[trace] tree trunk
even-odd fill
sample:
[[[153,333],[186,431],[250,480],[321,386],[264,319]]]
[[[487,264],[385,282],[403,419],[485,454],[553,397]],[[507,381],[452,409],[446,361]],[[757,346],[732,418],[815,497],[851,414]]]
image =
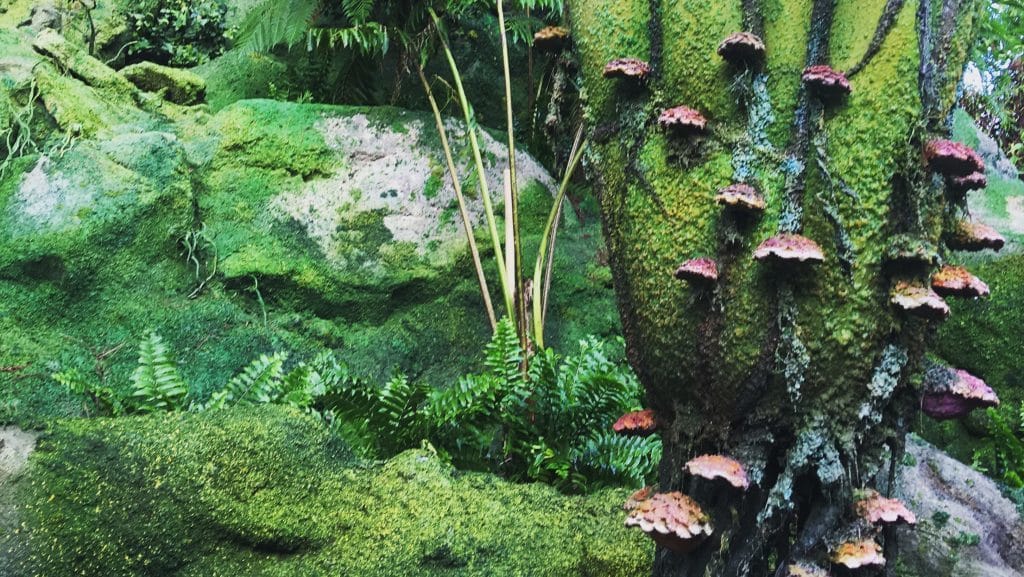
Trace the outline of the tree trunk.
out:
[[[890,305],[890,291],[900,279],[926,284],[934,263],[927,257],[964,205],[945,198],[942,180],[927,170],[921,153],[925,142],[944,135],[973,32],[977,1],[965,0],[736,0],[729,2],[686,0],[571,0],[571,17],[591,140],[585,163],[600,195],[605,232],[631,362],[645,386],[649,405],[659,416],[665,451],[660,470],[660,491],[679,490],[696,498],[712,517],[714,536],[687,556],[658,548],[654,576],[786,575],[788,564],[800,561],[828,566],[831,549],[859,529],[850,510],[851,493],[887,477],[920,401],[919,367],[935,322],[901,314]],[[744,464],[753,482],[746,493],[688,478],[681,467],[691,458],[707,453],[729,455]],[[798,233],[817,241],[826,256],[823,264],[758,262],[751,255],[762,241],[779,233]],[[743,29],[763,38],[768,55],[761,65],[731,65],[715,54],[721,40]],[[803,68],[821,63],[847,73],[853,92],[841,100],[823,98],[800,81]],[[768,206],[761,216],[742,216],[715,204],[716,190],[741,181],[761,190]],[[659,113],[680,104],[700,110],[709,122],[702,136],[679,135],[659,127]],[[711,287],[677,281],[672,275],[679,263],[699,256],[717,260],[719,278]],[[646,60],[652,69],[645,82],[602,77],[606,62],[623,56]],[[896,547],[889,530],[883,537],[889,554]]]

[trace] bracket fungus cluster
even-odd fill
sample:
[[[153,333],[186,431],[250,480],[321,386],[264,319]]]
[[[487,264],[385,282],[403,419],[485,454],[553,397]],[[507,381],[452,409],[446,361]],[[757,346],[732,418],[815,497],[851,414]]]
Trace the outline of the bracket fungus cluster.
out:
[[[848,569],[858,569],[864,567],[884,567],[885,559],[882,554],[881,546],[871,538],[864,538],[843,542],[833,551],[832,558],[833,562]]]
[[[709,284],[718,281],[718,269],[717,264],[714,260],[707,258],[697,258],[683,262],[674,273],[675,278],[697,284]]]
[[[649,498],[639,502],[628,514],[624,524],[628,527],[638,527],[658,544],[677,553],[687,553],[693,550],[711,534],[713,529],[709,518],[692,498],[679,492],[656,493]]]
[[[930,320],[944,320],[950,315],[949,305],[935,291],[928,287],[914,284],[907,281],[898,281],[892,291],[891,296],[891,303],[897,308],[911,315]]]
[[[538,50],[556,52],[562,49],[565,45],[569,36],[569,29],[559,26],[547,26],[542,28],[534,34],[533,43],[534,47]]]
[[[721,479],[735,488],[745,490],[749,488],[749,481],[746,471],[738,461],[722,455],[703,455],[690,460],[685,464],[684,469],[692,475],[710,480]]]
[[[947,139],[937,139],[928,142],[925,147],[924,152],[925,159],[931,169],[944,176],[952,178],[959,177],[965,177],[974,173],[984,173],[985,169],[984,163],[980,156],[971,148],[963,144]]]
[[[681,135],[688,136],[704,133],[707,127],[707,120],[698,110],[684,106],[676,106],[665,110],[661,113],[658,119],[659,125],[665,129]]]
[[[979,408],[995,407],[999,405],[999,399],[995,392],[981,379],[963,370],[944,367],[937,367],[927,372],[924,385],[925,390],[921,404],[922,411],[930,417],[939,420],[960,418]]]
[[[829,572],[819,566],[803,563],[794,563],[787,566],[786,570],[785,577],[829,577]]]
[[[854,505],[857,516],[874,526],[901,524],[911,526],[916,525],[916,516],[898,499],[884,497],[878,492],[872,489],[868,489],[862,493],[861,497]]]
[[[738,32],[729,36],[718,45],[717,53],[727,61],[735,65],[754,64],[764,59],[766,50],[763,40],[758,36],[750,32]]]
[[[684,554],[691,551],[713,532],[711,520],[694,499],[680,492],[654,493],[648,486],[635,493],[626,501],[624,508],[630,511],[625,522],[626,527],[639,527],[660,545],[677,553]],[[709,480],[722,480],[737,489],[745,490],[750,486],[746,471],[738,461],[721,455],[702,455],[687,462],[683,469],[691,475]]]
[[[649,64],[645,61],[634,58],[621,58],[612,60],[606,64],[603,70],[603,76],[606,78],[617,78],[628,79],[638,81],[644,81],[650,75],[651,69]]]
[[[719,204],[729,209],[752,214],[761,214],[766,208],[766,202],[762,194],[755,188],[751,185],[746,183],[736,183],[718,190],[714,200]]]
[[[990,226],[965,220],[961,220],[946,239],[946,246],[953,250],[976,252],[988,249],[998,251],[1002,249],[1005,244],[1005,238]]]
[[[814,241],[804,236],[796,234],[784,233],[772,237],[761,243],[754,252],[754,259],[764,262],[791,263],[795,262],[804,263],[820,263],[825,261],[824,254],[820,246]]]
[[[942,297],[951,296],[969,298],[987,297],[991,293],[987,284],[963,267],[946,265],[941,268],[932,276],[931,283],[932,289]]]
[[[808,88],[822,99],[831,101],[838,100],[848,95],[852,92],[851,84],[845,75],[827,65],[816,65],[807,67],[803,72],[802,79]]]
[[[618,434],[625,436],[640,436],[645,437],[654,434],[657,430],[658,426],[656,414],[651,408],[627,413],[621,416],[613,425],[613,431]]]

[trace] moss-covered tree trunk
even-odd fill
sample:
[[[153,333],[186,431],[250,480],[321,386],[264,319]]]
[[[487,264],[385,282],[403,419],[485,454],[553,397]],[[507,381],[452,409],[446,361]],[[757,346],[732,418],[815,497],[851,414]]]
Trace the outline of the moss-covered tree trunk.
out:
[[[929,255],[962,207],[946,200],[942,179],[926,169],[921,152],[927,140],[944,136],[979,6],[974,0],[730,0],[575,0],[569,3],[591,140],[586,162],[600,192],[605,229],[630,358],[662,423],[665,451],[660,473],[660,490],[680,490],[697,498],[711,515],[715,535],[695,551],[683,556],[658,548],[655,576],[785,575],[788,563],[808,560],[825,566],[832,549],[855,531],[849,506],[852,492],[890,477],[887,464],[902,454],[902,440],[920,402],[918,371],[934,322],[900,314],[890,304],[890,291],[900,279],[926,283],[931,270]],[[681,469],[686,460],[705,453],[730,455],[745,464],[753,485],[744,495],[689,479]],[[761,242],[778,233],[798,233],[816,241],[826,254],[824,264],[758,262],[751,256]],[[744,29],[762,37],[768,54],[762,65],[732,66],[715,53],[721,40]],[[739,181],[757,186],[768,206],[759,217],[740,217],[715,203],[716,190]],[[800,80],[804,68],[822,63],[847,74],[853,93],[839,101],[823,99]],[[671,133],[658,126],[659,113],[678,104],[698,109],[709,120],[706,135],[694,137]],[[679,263],[699,256],[717,260],[719,279],[704,288],[672,278]],[[647,60],[652,70],[644,82],[602,77],[606,62],[623,56]],[[886,531],[886,554],[893,555],[896,540]]]

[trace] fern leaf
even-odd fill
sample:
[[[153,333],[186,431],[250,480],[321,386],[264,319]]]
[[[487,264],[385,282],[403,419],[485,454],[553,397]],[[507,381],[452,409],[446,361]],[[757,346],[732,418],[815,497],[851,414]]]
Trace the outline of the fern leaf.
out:
[[[281,385],[283,374],[283,366],[289,355],[283,352],[278,352],[271,356],[262,355],[253,361],[226,384],[219,395],[211,398],[211,402],[205,407],[208,411],[241,404],[264,404],[274,402],[282,395]]]
[[[279,45],[293,46],[303,39],[307,31],[313,24],[313,19],[321,4],[321,0],[264,0],[261,4],[251,10],[240,26],[236,44],[242,53],[266,52]]]
[[[187,387],[180,375],[161,337],[157,333],[153,332],[143,338],[139,345],[139,355],[138,366],[131,376],[132,388],[131,396],[136,404],[136,410],[140,412],[171,411],[179,410],[184,407],[188,393]]]

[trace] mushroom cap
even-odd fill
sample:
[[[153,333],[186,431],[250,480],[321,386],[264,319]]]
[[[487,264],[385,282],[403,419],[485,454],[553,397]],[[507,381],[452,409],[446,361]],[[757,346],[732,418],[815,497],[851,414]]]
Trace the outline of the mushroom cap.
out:
[[[963,267],[946,265],[944,266],[932,276],[931,283],[932,289],[941,296],[951,296],[972,298],[989,296],[990,290],[987,284]]]
[[[789,564],[787,567],[786,577],[829,577],[829,573],[826,570],[814,565],[802,562]]]
[[[948,317],[950,310],[946,302],[934,291],[928,287],[912,284],[906,281],[901,281],[896,284],[891,294],[891,303],[898,308],[912,315],[931,320],[943,320]]]
[[[690,474],[711,480],[718,478],[723,479],[735,488],[746,490],[749,486],[749,479],[742,465],[734,459],[720,455],[702,455],[687,462],[684,467]]]
[[[621,58],[612,60],[606,64],[603,70],[603,76],[606,78],[628,78],[638,80],[644,80],[649,75],[651,70],[649,64],[642,60],[634,58]]]
[[[717,53],[726,60],[732,63],[739,64],[757,62],[764,58],[766,50],[765,44],[761,38],[750,32],[737,32],[729,36],[722,41],[717,49]]]
[[[788,261],[818,263],[824,262],[824,254],[820,246],[814,241],[801,235],[784,233],[772,237],[762,242],[754,252],[754,259],[761,261],[773,261],[784,262]]]
[[[545,26],[535,33],[533,39],[534,47],[540,50],[545,50],[556,51],[561,49],[564,45],[569,35],[569,29],[561,26]]]
[[[692,498],[679,492],[657,493],[638,504],[628,515],[625,521],[627,527],[638,527],[662,546],[678,553],[685,553],[694,549],[713,531],[709,518]]]
[[[841,72],[835,70],[827,65],[816,65],[805,68],[802,75],[803,82],[809,87],[821,95],[832,98],[845,96],[851,92],[852,88],[846,76]]]
[[[856,502],[854,506],[856,514],[861,518],[873,525],[892,525],[897,524],[916,525],[916,516],[898,499],[884,497],[872,488],[863,492],[863,497]]]
[[[657,429],[657,420],[656,415],[653,409],[646,409],[627,413],[621,416],[612,426],[614,432],[621,435],[628,436],[648,436],[654,433]]]
[[[984,160],[971,148],[961,143],[946,139],[937,139],[928,142],[925,147],[924,154],[930,168],[948,177],[957,177],[966,176],[976,172],[985,172]]]
[[[944,367],[938,367],[927,372],[925,380],[925,392],[922,399],[922,411],[930,417],[940,420],[960,418],[978,408],[985,408],[998,406],[1000,402],[995,392],[981,379],[963,370]]]
[[[658,121],[659,125],[667,129],[671,129],[686,133],[701,133],[705,131],[707,126],[707,120],[698,110],[684,106],[677,106],[664,110],[660,115]]]
[[[987,185],[987,175],[983,172],[973,172],[965,176],[957,176],[949,179],[949,191],[958,196],[961,196],[972,190],[977,190],[984,189]]]
[[[957,225],[953,232],[946,239],[947,246],[953,250],[976,252],[988,249],[999,251],[1005,244],[1005,238],[990,226],[981,223],[962,220]]]
[[[623,505],[623,509],[628,512],[636,508],[640,503],[649,499],[654,493],[654,488],[651,486],[646,486],[631,494],[630,496]]]
[[[746,183],[737,183],[723,188],[718,191],[715,197],[715,201],[720,205],[745,211],[759,213],[764,211],[766,207],[766,202],[763,196],[752,186]]]
[[[862,539],[844,542],[835,549],[832,554],[832,561],[849,569],[856,569],[862,567],[881,567],[885,565],[885,559],[882,555],[881,546],[871,538]]]
[[[709,258],[697,258],[683,262],[679,267],[674,274],[675,278],[695,283],[704,282],[715,282],[718,278],[718,272],[717,263],[713,260]]]

